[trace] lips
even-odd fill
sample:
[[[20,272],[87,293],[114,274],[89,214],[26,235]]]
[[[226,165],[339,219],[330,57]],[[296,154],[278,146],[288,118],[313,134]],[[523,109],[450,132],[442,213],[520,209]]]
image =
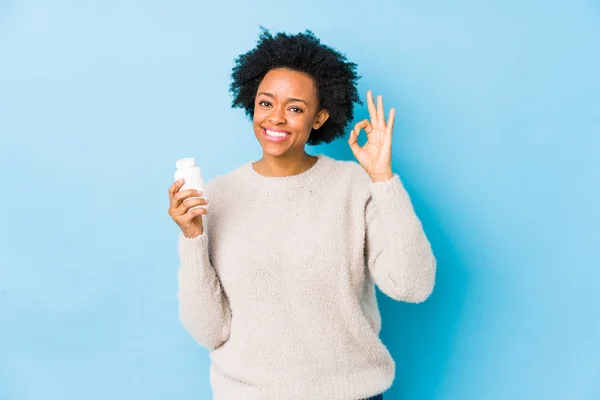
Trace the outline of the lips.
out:
[[[291,135],[291,133],[286,131],[275,129],[269,129],[263,128],[263,133],[266,139],[270,141],[277,142],[279,142],[287,140]]]

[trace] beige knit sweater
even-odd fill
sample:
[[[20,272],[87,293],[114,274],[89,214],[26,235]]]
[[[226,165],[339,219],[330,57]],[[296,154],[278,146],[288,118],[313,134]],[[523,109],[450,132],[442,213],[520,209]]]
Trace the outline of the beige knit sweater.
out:
[[[288,400],[297,399],[356,400],[384,392],[392,385],[396,365],[379,337],[381,322],[374,285],[391,298],[407,302],[423,302],[434,288],[436,262],[428,240],[397,174],[390,181],[373,183],[362,167],[355,162],[337,160],[319,154],[317,163],[305,173],[287,177],[266,177],[257,173],[249,162],[229,173],[215,178],[206,187],[209,214],[204,217],[204,233],[194,238],[179,237],[179,311],[182,324],[201,345],[210,350],[210,380],[215,400],[265,399]]]

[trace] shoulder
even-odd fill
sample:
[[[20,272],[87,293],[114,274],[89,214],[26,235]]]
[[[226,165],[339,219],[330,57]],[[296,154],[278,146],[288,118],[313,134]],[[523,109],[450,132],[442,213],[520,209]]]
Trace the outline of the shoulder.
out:
[[[344,183],[353,187],[367,190],[371,189],[371,179],[362,166],[358,162],[351,160],[338,160],[332,159],[335,165],[335,178],[344,181]]]
[[[359,163],[353,160],[333,160],[334,164],[331,175],[326,181],[326,190],[329,194],[327,195],[332,197],[335,192],[344,197],[347,202],[357,207],[364,208],[372,196],[372,181],[370,177]]]
[[[207,180],[205,186],[206,198],[219,198],[239,186],[243,180],[240,175],[243,170],[246,166],[246,164],[244,164],[228,172],[216,176]]]

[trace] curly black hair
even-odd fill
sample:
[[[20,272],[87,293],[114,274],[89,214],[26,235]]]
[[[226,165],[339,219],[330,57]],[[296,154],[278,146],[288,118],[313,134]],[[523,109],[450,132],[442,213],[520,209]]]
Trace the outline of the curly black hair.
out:
[[[318,130],[312,130],[307,143],[313,145],[328,143],[344,135],[346,126],[353,120],[353,103],[361,104],[356,86],[359,77],[356,72],[357,64],[347,61],[346,56],[334,49],[321,43],[319,39],[309,30],[293,35],[279,33],[274,36],[262,26],[258,42],[255,48],[237,57],[231,75],[230,92],[233,96],[232,107],[245,109],[246,116],[252,119],[254,111],[256,92],[261,81],[271,69],[284,68],[304,73],[312,77],[316,84],[319,107],[327,109],[330,117]]]

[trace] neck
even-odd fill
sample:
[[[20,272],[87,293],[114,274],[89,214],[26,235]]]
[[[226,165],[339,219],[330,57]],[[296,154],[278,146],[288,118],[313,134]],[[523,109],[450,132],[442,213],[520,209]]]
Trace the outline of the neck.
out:
[[[264,153],[262,158],[253,164],[255,171],[262,175],[272,177],[283,177],[301,174],[311,168],[316,162],[318,158],[304,152],[298,155],[286,155],[277,157]]]

